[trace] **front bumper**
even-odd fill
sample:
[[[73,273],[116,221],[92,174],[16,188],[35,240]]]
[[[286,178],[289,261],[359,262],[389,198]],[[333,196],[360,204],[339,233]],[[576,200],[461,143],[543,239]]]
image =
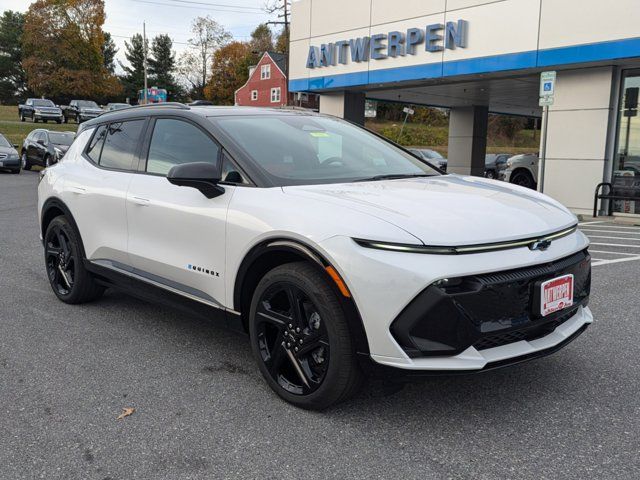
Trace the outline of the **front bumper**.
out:
[[[588,240],[579,230],[573,234],[553,241],[547,250],[531,250],[526,247],[501,251],[462,255],[443,255],[417,254],[377,250],[358,246],[349,238],[333,237],[320,243],[331,262],[338,270],[348,287],[359,311],[369,347],[369,357],[377,364],[407,371],[479,371],[488,367],[490,363],[506,360],[515,363],[522,357],[554,347],[592,321],[592,315],[587,307],[588,297],[577,298],[573,310],[562,311],[566,315],[553,325],[548,325],[531,335],[527,334],[505,339],[496,338],[484,343],[476,343],[479,339],[467,325],[461,328],[459,342],[425,357],[422,352],[411,352],[393,332],[394,322],[427,287],[443,279],[472,276],[500,275],[505,272],[520,269],[531,269],[559,262],[582,253],[588,247]],[[515,322],[506,322],[499,315],[493,325],[488,324],[478,330],[482,335],[499,334],[519,329],[527,319],[520,318]],[[438,319],[448,335],[433,338],[436,342],[447,344],[442,338],[454,338],[458,330],[449,328],[460,319]],[[494,312],[496,305],[488,305],[488,311]],[[553,272],[546,273],[555,276]]]
[[[9,168],[11,169],[20,167],[20,159],[19,157],[15,159],[0,158],[0,168]]]
[[[506,169],[498,170],[497,176],[499,180],[507,182],[509,182],[512,173],[512,169],[507,168]]]
[[[38,119],[45,119],[50,120],[48,119],[55,120],[61,120],[63,116],[62,113],[34,113],[34,117]]]

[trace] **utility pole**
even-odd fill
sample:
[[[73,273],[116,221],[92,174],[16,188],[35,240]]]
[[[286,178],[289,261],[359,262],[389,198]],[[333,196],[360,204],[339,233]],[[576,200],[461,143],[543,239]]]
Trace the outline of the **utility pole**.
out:
[[[148,93],[147,72],[147,57],[148,53],[147,50],[146,29],[146,25],[143,21],[143,40],[144,62],[143,61],[144,69],[144,104],[146,105],[148,102]]]
[[[271,9],[267,8],[268,13],[273,13],[277,11],[281,8],[283,9],[283,14],[279,15],[278,14],[278,18],[283,18],[283,21],[275,21],[265,22],[269,25],[283,25],[284,30],[284,34],[288,40],[290,39],[289,32],[289,14],[288,10],[289,6],[289,0],[283,0],[283,7],[272,7]],[[289,47],[287,44],[285,55],[285,74],[287,81],[287,87],[288,87],[289,75]],[[287,106],[289,103],[288,88],[287,89],[287,96],[286,100]]]

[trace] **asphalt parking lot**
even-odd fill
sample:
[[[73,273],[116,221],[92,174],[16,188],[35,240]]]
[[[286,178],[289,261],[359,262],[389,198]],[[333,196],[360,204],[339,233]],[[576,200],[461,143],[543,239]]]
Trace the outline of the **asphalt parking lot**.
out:
[[[20,175],[0,174],[0,479],[114,479],[315,478],[526,479],[631,479],[640,478],[640,310],[640,228],[586,222],[581,226],[593,242],[594,269],[591,304],[596,320],[583,336],[552,356],[507,369],[471,376],[434,378],[396,391],[380,384],[373,385],[353,400],[323,413],[309,413],[284,404],[268,389],[252,360],[247,339],[176,311],[110,292],[97,303],[71,307],[56,300],[45,278],[36,214],[36,172],[24,172]],[[125,407],[135,408],[135,413],[123,419],[116,419]]]

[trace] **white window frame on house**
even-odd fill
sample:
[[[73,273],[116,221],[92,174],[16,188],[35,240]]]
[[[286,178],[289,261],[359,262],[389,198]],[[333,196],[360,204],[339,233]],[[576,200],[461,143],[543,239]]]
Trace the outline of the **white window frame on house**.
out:
[[[258,99],[258,90],[252,90],[251,93],[251,101],[257,101]]]
[[[271,89],[271,93],[270,97],[271,99],[271,103],[279,103],[281,100],[281,87],[274,87],[272,88]]]
[[[265,65],[261,65],[261,72],[260,76],[261,80],[271,79],[271,65],[269,64],[263,64]]]

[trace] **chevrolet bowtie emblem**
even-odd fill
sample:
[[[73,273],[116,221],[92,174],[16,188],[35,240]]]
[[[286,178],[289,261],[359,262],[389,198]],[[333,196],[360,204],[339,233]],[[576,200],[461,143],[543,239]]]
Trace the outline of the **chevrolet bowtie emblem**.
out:
[[[537,250],[544,251],[548,249],[551,244],[551,240],[539,240],[541,241],[536,241],[529,244],[529,249],[532,250]]]

